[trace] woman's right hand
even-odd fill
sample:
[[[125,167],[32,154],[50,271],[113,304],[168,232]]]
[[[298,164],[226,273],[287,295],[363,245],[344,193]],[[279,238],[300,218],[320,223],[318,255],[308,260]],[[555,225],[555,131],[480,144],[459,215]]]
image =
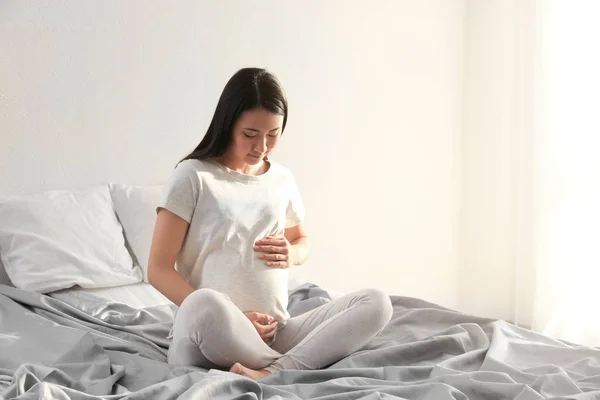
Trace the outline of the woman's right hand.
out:
[[[256,312],[245,312],[244,315],[248,318],[255,328],[261,337],[265,342],[272,338],[275,334],[277,329],[278,323],[273,317],[267,314],[260,313]]]

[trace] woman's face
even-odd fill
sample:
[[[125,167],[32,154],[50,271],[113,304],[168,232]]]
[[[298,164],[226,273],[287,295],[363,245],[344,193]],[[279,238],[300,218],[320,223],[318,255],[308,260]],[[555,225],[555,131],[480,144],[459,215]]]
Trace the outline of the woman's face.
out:
[[[254,165],[258,164],[268,155],[274,150],[281,136],[282,127],[284,119],[282,115],[272,113],[261,108],[257,108],[243,112],[238,119],[233,129],[232,142],[228,152],[237,162],[242,162],[249,165]]]

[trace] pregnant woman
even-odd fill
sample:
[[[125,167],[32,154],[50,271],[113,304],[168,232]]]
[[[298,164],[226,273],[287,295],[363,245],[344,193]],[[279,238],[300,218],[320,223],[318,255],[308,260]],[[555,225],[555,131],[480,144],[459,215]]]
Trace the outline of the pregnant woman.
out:
[[[289,269],[305,262],[309,252],[309,238],[303,222],[305,210],[292,174],[285,168],[268,157],[281,138],[287,123],[288,102],[276,77],[261,68],[246,68],[237,72],[225,86],[206,134],[196,148],[178,164],[167,183],[160,204],[150,254],[148,272],[150,283],[178,306],[171,334],[168,361],[172,364],[224,369],[256,380],[283,369],[317,369],[325,367],[358,350],[383,329],[392,317],[390,298],[379,290],[367,289],[352,293],[293,318],[287,313]],[[316,162],[308,157],[306,162]]]

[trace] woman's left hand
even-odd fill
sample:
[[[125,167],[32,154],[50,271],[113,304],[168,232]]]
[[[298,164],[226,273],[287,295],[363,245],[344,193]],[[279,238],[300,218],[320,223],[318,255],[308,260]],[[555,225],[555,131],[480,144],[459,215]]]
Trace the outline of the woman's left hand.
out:
[[[288,268],[295,265],[295,250],[293,246],[283,235],[277,236],[272,235],[255,243],[254,250],[258,253],[263,253],[258,256],[258,258],[263,260],[268,267],[279,268]]]

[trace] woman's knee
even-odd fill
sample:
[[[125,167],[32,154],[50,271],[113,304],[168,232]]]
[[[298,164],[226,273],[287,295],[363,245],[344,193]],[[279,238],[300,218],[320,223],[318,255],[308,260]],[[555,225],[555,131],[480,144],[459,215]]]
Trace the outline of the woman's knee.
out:
[[[379,289],[369,288],[361,291],[362,296],[364,296],[365,302],[369,308],[369,319],[372,324],[382,329],[388,324],[392,317],[393,309],[389,295]]]
[[[194,308],[206,304],[216,303],[218,304],[223,297],[227,298],[225,295],[215,290],[207,288],[202,288],[196,290],[186,297],[182,303],[179,309],[186,308]]]
[[[182,318],[190,322],[195,321],[199,323],[207,323],[209,318],[222,318],[226,316],[232,305],[230,299],[224,294],[212,289],[204,288],[194,291],[184,299],[177,312],[177,317]]]

